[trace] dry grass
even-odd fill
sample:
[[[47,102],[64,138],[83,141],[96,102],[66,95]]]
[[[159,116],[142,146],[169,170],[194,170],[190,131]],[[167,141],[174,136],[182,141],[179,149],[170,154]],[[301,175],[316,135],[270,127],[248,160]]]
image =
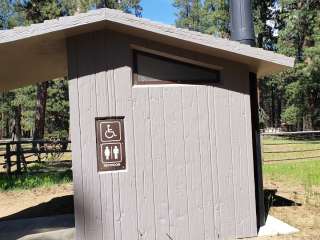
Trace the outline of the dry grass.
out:
[[[0,219],[17,213],[24,210],[29,209],[40,204],[45,203],[55,198],[74,194],[73,193],[73,186],[70,182],[69,184],[56,185],[48,187],[37,188],[29,190],[25,190],[4,192],[0,192],[0,200],[1,204],[0,211]]]
[[[272,237],[260,238],[258,239],[267,240],[271,239],[278,240],[296,240],[301,239],[316,240],[320,240],[320,209],[318,204],[319,199],[318,199],[307,191],[310,191],[300,184],[281,181],[270,180],[267,176],[264,181],[265,188],[278,189],[277,195],[278,195],[302,204],[301,206],[273,207],[271,209],[270,214],[275,217],[299,229],[301,231],[292,235],[280,236]]]

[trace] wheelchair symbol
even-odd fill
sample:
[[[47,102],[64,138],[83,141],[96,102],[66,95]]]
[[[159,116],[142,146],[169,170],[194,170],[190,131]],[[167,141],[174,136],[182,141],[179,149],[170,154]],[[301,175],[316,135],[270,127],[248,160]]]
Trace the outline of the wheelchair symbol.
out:
[[[105,132],[105,137],[108,139],[112,139],[118,136],[116,134],[114,131],[110,126],[110,124],[107,124],[107,128]]]

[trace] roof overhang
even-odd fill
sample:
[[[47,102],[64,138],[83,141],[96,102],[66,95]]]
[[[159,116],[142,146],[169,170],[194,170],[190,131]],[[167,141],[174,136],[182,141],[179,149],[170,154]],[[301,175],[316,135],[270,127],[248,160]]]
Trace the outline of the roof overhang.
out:
[[[151,40],[180,48],[191,49],[196,52],[203,53],[236,62],[246,64],[252,72],[257,73],[258,77],[273,73],[279,72],[294,65],[294,59],[272,52],[257,48],[252,47],[232,41],[215,37],[208,35],[154,22],[117,11],[109,9],[100,9],[91,11],[87,13],[46,21],[40,24],[36,24],[26,27],[18,27],[11,30],[0,31],[0,87],[1,91],[9,90],[23,86],[60,77],[63,77],[68,75],[66,40],[70,37],[84,33],[91,32],[103,29],[108,29]]]

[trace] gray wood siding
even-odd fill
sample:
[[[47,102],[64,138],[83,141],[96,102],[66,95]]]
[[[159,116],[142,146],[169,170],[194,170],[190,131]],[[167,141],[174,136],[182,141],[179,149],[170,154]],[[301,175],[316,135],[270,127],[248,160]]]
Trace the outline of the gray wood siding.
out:
[[[217,58],[213,58],[131,37],[106,30],[74,37],[68,40],[69,81],[71,105],[71,125],[75,198],[76,232],[77,239],[98,240],[144,240],[196,240],[228,239],[238,237],[256,236],[256,224],[250,106],[248,69],[245,65],[236,64]],[[222,82],[216,86],[194,85],[178,85],[132,86],[132,44],[162,51],[182,57],[221,66]],[[125,116],[125,128],[127,171],[123,172],[97,173],[97,162],[94,117]]]

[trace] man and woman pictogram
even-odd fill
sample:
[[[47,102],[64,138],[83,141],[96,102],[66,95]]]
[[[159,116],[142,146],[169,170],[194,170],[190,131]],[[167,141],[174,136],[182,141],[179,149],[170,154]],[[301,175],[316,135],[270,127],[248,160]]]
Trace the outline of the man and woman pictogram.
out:
[[[111,144],[107,144],[105,147],[104,153],[105,157],[105,160],[108,161],[118,161],[119,159],[120,150],[118,146],[119,145]]]

